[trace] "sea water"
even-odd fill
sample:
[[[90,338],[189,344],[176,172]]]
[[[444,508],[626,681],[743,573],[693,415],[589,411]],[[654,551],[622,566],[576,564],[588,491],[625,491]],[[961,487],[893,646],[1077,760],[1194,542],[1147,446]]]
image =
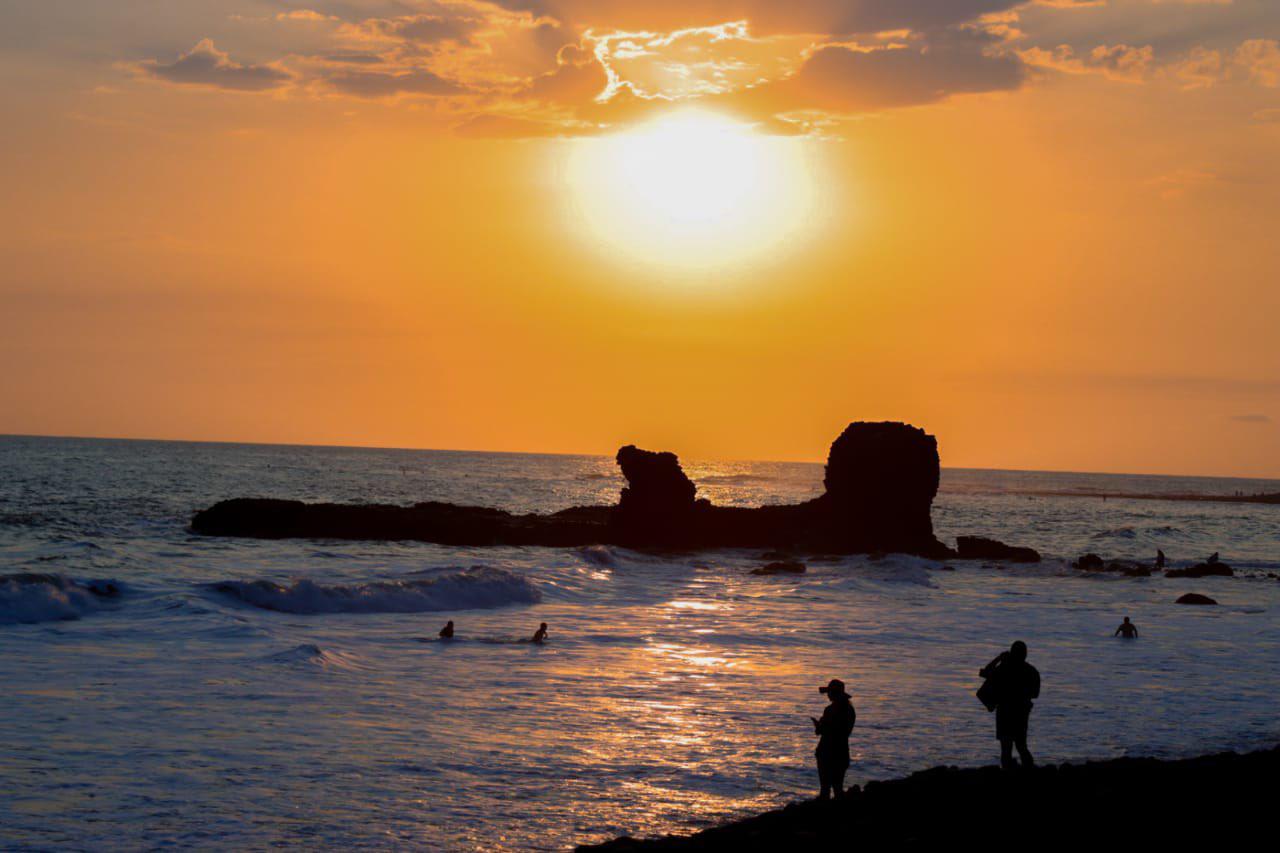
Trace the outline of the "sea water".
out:
[[[992,718],[974,697],[978,669],[1015,638],[1025,640],[1045,686],[1032,716],[1031,746],[1042,762],[1138,755],[1175,756],[1272,745],[1280,738],[1280,581],[1280,506],[1101,499],[1089,493],[1280,491],[1279,482],[946,470],[933,517],[941,538],[980,533],[1045,552],[1042,564],[1019,566],[892,556],[811,563],[805,576],[753,577],[763,558],[755,551],[722,551],[661,558],[616,548],[449,548],[430,544],[205,538],[186,530],[192,512],[234,495],[409,504],[430,498],[536,512],[615,501],[622,482],[609,458],[0,437],[0,781],[0,848],[307,848],[558,849],[624,834],[683,832],[814,794],[812,715],[822,712],[818,686],[837,676],[847,682],[858,712],[849,782],[893,777],[938,764],[980,765],[997,757]],[[821,465],[687,461],[701,495],[728,506],[796,501],[821,492]],[[1239,576],[1198,580],[1083,575],[1069,566],[1079,554],[1151,559],[1158,547],[1182,566],[1218,550]],[[1191,590],[1217,598],[1218,607],[1178,606],[1174,599]],[[1111,638],[1125,614],[1141,629],[1137,642]],[[542,620],[550,624],[547,645],[523,643]],[[452,643],[435,639],[447,618],[458,626]]]

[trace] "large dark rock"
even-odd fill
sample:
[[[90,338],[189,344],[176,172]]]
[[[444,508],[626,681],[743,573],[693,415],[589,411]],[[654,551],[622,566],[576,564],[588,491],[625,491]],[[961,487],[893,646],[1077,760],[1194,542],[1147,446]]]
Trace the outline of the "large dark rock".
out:
[[[1007,545],[997,540],[983,537],[969,536],[959,536],[957,540],[957,551],[960,559],[978,559],[1030,563],[1040,562],[1041,558],[1040,554],[1032,548]]]
[[[670,452],[652,452],[628,445],[617,451],[616,460],[628,484],[621,492],[619,503],[613,515],[616,537],[619,544],[635,546],[677,545],[687,542],[694,534],[694,512],[696,505],[696,486],[683,471],[675,454]]]
[[[823,508],[816,531],[822,543],[834,551],[899,551],[940,553],[946,550],[934,537],[930,510],[939,487],[940,463],[936,439],[919,428],[896,422],[858,422],[850,424],[831,446],[825,470]]]
[[[1235,574],[1228,564],[1217,562],[1213,563],[1203,562],[1186,568],[1169,570],[1165,572],[1165,576],[1171,578],[1181,578],[1230,577]]]
[[[1196,593],[1188,593],[1179,597],[1174,603],[1186,605],[1217,605],[1216,600],[1204,595]]]

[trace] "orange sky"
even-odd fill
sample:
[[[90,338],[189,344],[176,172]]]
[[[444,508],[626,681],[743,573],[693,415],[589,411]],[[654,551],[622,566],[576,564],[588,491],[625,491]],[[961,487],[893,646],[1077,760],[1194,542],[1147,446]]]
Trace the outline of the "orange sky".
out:
[[[1267,1],[1020,3],[997,0],[707,0],[703,2],[347,0],[343,1],[0,2],[0,185],[0,432],[606,453],[629,441],[688,455],[819,460],[844,422],[903,418],[937,434],[945,465],[1280,476],[1280,155],[1280,10]],[[747,177],[785,174],[782,163],[803,163],[811,185],[802,205],[760,213],[777,242],[718,236],[695,258],[655,258],[631,222],[637,201],[574,165],[585,150],[625,159],[614,146],[693,108],[736,122],[764,153],[740,168]],[[584,199],[597,201],[610,241],[582,214]]]

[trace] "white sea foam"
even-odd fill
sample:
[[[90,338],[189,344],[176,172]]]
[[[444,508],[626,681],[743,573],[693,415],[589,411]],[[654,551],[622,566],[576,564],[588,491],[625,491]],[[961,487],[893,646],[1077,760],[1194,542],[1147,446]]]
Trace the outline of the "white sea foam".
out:
[[[504,569],[478,566],[428,578],[407,580],[385,580],[349,585],[325,585],[303,577],[286,586],[267,580],[243,581],[225,581],[211,585],[211,589],[263,609],[299,614],[354,613],[413,613],[451,610],[488,609],[515,604],[539,602],[541,593],[527,577]]]
[[[117,594],[119,586],[109,581],[91,581],[84,584],[56,574],[16,574],[0,576],[0,624],[31,623],[76,619],[99,608],[103,598]]]

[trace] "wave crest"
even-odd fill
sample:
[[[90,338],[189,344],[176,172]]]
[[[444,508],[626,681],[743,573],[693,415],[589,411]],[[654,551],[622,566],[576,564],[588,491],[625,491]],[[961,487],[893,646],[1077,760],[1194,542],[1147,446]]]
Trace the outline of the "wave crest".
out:
[[[76,619],[99,608],[103,599],[116,596],[121,592],[117,583],[105,580],[94,580],[82,583],[61,575],[51,574],[22,573],[0,576],[0,624],[27,624]]]
[[[414,613],[450,610],[489,609],[520,603],[535,603],[541,600],[541,593],[527,577],[502,569],[478,566],[423,579],[375,581],[350,585],[324,585],[303,577],[286,586],[267,580],[218,582],[209,587],[215,591],[262,609],[297,614],[373,613]]]

